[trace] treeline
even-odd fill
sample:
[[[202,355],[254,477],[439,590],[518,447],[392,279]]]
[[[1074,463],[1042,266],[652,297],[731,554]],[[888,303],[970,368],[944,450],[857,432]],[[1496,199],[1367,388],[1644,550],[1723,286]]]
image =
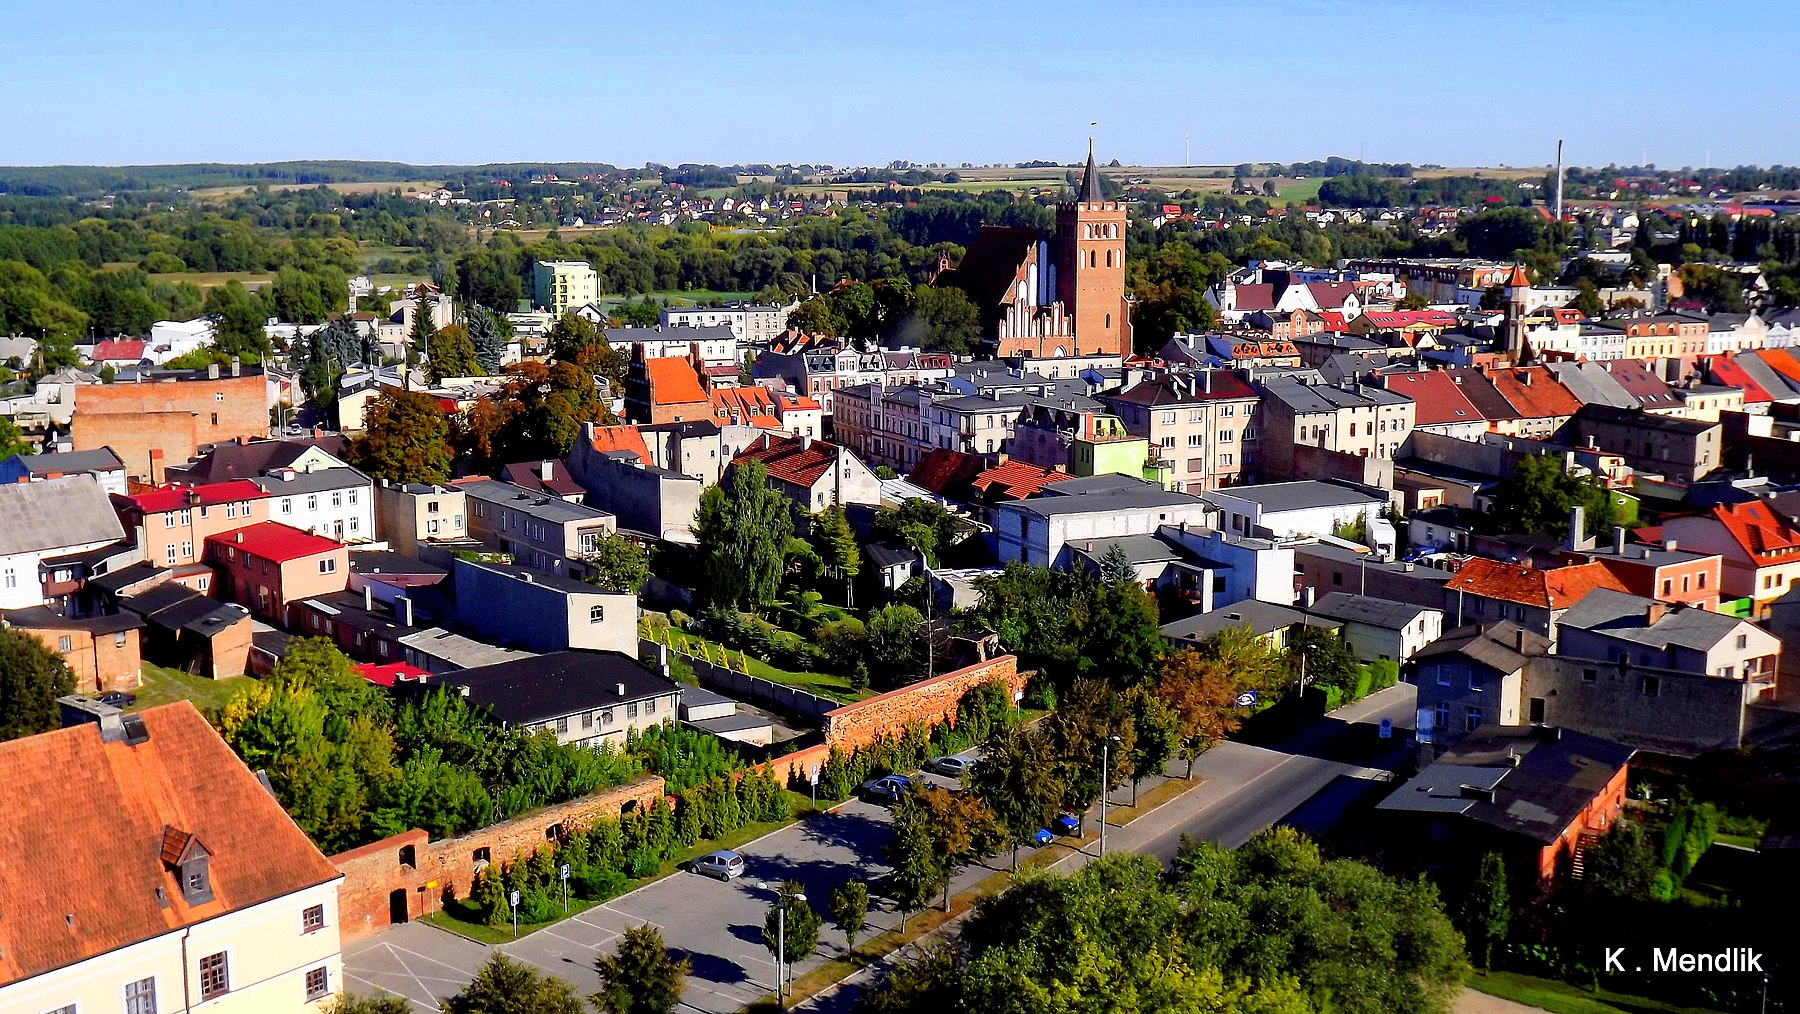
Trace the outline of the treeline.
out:
[[[1324,206],[1362,208],[1413,207],[1429,205],[1467,206],[1483,204],[1494,198],[1503,203],[1519,203],[1528,193],[1521,189],[1517,180],[1492,179],[1467,176],[1455,176],[1421,179],[1388,179],[1365,175],[1342,175],[1325,180],[1320,186],[1319,203]]]
[[[1291,163],[1287,168],[1287,176],[1319,176],[1328,177],[1361,176],[1404,178],[1414,176],[1414,166],[1409,163],[1371,163],[1334,156],[1321,160]]]
[[[420,165],[393,162],[346,160],[300,160],[268,163],[242,164],[209,163],[132,166],[84,166],[0,167],[0,194],[91,198],[122,191],[270,184],[315,184],[430,180],[466,177],[527,177],[549,173],[572,177],[586,174],[617,173],[616,167],[603,163],[503,163],[474,166]]]

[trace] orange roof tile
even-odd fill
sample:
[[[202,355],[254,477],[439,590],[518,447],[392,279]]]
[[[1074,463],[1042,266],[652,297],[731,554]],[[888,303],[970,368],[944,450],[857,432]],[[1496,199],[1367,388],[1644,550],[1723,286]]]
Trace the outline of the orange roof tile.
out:
[[[1562,609],[1573,605],[1596,587],[1622,592],[1630,591],[1615,574],[1598,561],[1545,570],[1474,557],[1467,561],[1448,585],[1449,590],[1462,591],[1488,598],[1541,608]]]
[[[774,399],[767,390],[761,387],[735,387],[716,390],[711,393],[710,398],[716,418],[728,421],[737,420],[750,425],[777,425]]]
[[[1546,367],[1536,366],[1485,371],[1490,382],[1522,418],[1544,418],[1575,415],[1582,403],[1559,382]]]
[[[708,402],[708,398],[693,367],[686,359],[675,357],[662,357],[645,360],[644,366],[650,385],[652,404],[665,405]]]
[[[1035,495],[1046,485],[1073,478],[1068,474],[1017,461],[1007,461],[978,473],[971,481],[971,485],[983,496],[992,499],[1023,500]]]
[[[1735,541],[1759,563],[1768,564],[1793,561],[1793,551],[1800,548],[1800,532],[1764,504],[1756,501],[1712,507],[1712,514],[1726,529]]]
[[[624,451],[636,454],[642,462],[648,463],[651,459],[647,446],[638,427],[632,425],[596,426],[593,431],[592,445],[597,452],[604,453]]]
[[[842,450],[837,445],[814,439],[795,437],[783,438],[764,433],[732,460],[733,464],[753,460],[763,462],[772,478],[810,488],[834,466]]]
[[[102,742],[100,726],[86,724],[0,744],[0,769],[8,773],[7,805],[0,810],[0,940],[0,986],[111,952],[141,941],[335,880],[340,875],[192,705],[184,700],[140,712],[147,740]],[[177,858],[196,843],[207,851],[212,900],[189,904],[165,856],[170,849]]]

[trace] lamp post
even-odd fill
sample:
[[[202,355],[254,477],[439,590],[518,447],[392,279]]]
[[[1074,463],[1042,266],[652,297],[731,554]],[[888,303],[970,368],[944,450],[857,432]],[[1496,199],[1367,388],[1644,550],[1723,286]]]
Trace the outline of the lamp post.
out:
[[[1110,775],[1110,745],[1121,741],[1117,735],[1109,735],[1102,741],[1102,757],[1100,811],[1099,856],[1104,857],[1106,849],[1106,816],[1108,787]]]
[[[1312,646],[1308,645],[1303,647],[1300,663],[1299,678],[1299,699],[1303,702],[1306,685],[1306,675],[1307,663],[1312,650]]]
[[[806,902],[808,898],[803,894],[785,895],[780,887],[774,887],[760,880],[757,884],[758,890],[775,890],[777,898],[778,936],[775,958],[776,966],[776,990],[778,1006],[785,1010],[785,903],[790,899]]]

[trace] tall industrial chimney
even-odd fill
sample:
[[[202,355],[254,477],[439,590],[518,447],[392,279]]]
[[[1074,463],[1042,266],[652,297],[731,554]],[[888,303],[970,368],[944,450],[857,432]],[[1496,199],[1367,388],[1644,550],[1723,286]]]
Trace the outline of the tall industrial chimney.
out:
[[[1558,139],[1557,143],[1556,172],[1553,206],[1553,217],[1556,222],[1561,222],[1563,214],[1563,180],[1564,176],[1563,155],[1563,139]]]

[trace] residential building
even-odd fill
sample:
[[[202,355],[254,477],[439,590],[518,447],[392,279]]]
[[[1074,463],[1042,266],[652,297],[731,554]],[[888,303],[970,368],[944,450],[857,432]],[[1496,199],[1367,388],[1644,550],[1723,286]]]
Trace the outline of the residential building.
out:
[[[467,527],[467,500],[465,490],[456,486],[411,483],[391,484],[385,479],[373,488],[376,513],[376,531],[378,538],[387,542],[392,550],[405,556],[420,557],[429,547],[437,546],[449,551],[469,544],[471,537]]]
[[[1563,614],[1597,587],[1624,593],[1625,584],[1605,563],[1594,562],[1544,569],[1476,557],[1465,560],[1445,587],[1443,606],[1454,628],[1497,620],[1510,620],[1537,635],[1554,638],[1554,626]]]
[[[1306,448],[1389,461],[1398,455],[1413,427],[1416,414],[1412,400],[1382,388],[1358,383],[1335,386],[1311,383],[1289,375],[1258,383],[1263,396],[1261,427],[1263,474],[1269,478],[1290,479],[1317,474]]]
[[[255,479],[285,468],[307,471],[323,468],[347,467],[345,456],[346,439],[339,435],[326,436],[316,429],[311,436],[264,440],[239,439],[207,447],[195,458],[182,465],[170,465],[164,472],[168,483],[193,486],[224,482],[236,479]]]
[[[1205,499],[1220,509],[1222,528],[1240,536],[1278,539],[1331,535],[1343,527],[1360,525],[1372,534],[1382,522],[1380,515],[1389,501],[1365,488],[1316,480],[1297,480],[1288,482],[1233,487],[1204,494]],[[1387,555],[1392,555],[1392,536],[1388,535]]]
[[[571,475],[565,462],[547,459],[539,461],[509,463],[501,467],[499,478],[503,481],[537,493],[556,497],[571,503],[583,503],[587,492]]]
[[[813,513],[831,506],[846,506],[852,504],[876,505],[880,503],[880,483],[872,471],[848,450],[835,444],[806,437],[781,437],[765,434],[737,455],[731,464],[736,468],[749,461],[759,461],[766,467],[770,484],[784,494],[802,512]]]
[[[1664,415],[1679,415],[1682,408],[1681,400],[1664,380],[1649,369],[1642,361],[1625,360],[1601,364],[1606,371],[1633,400],[1634,404],[1624,407],[1641,409],[1645,412]]]
[[[446,687],[459,687],[470,704],[484,709],[505,726],[554,732],[559,743],[622,747],[628,732],[676,721],[681,686],[647,668],[634,656],[612,651],[562,651],[489,665],[469,668],[443,675],[435,681]]]
[[[1341,635],[1347,646],[1362,661],[1390,660],[1403,663],[1442,635],[1443,629],[1443,610],[1414,604],[1343,592],[1334,592],[1319,597],[1306,611],[1313,615],[1342,623]]]
[[[1239,602],[1249,599],[1278,604],[1292,604],[1295,600],[1296,548],[1294,544],[1259,538],[1246,538],[1226,531],[1189,524],[1172,524],[1159,527],[1155,533],[1157,538],[1182,552],[1187,563],[1210,573],[1210,585],[1207,596],[1190,595],[1188,599],[1208,611],[1220,602]]]
[[[540,494],[496,480],[477,478],[456,481],[451,484],[465,494],[468,506],[470,535],[491,549],[512,554],[518,564],[536,569],[579,577],[587,571],[580,558],[598,551],[600,540],[618,530],[615,516],[602,510]]]
[[[1437,608],[1444,607],[1446,586],[1452,578],[1452,572],[1409,561],[1379,559],[1373,552],[1347,548],[1327,543],[1294,545],[1292,552],[1300,591],[1320,597],[1333,592],[1346,592]]]
[[[297,470],[291,467],[280,469],[252,481],[268,495],[266,509],[268,518],[299,529],[347,542],[367,542],[376,539],[373,484],[367,475],[353,468],[345,466]]]
[[[270,520],[269,497],[262,487],[248,480],[236,480],[202,486],[186,487],[170,486],[112,499],[120,520],[149,563],[164,567],[177,567],[201,561],[207,539],[214,535]]]
[[[186,321],[167,320],[154,322],[151,326],[149,337],[142,351],[142,358],[153,365],[161,365],[171,360],[213,345],[214,327],[211,317],[204,316]]]
[[[129,691],[137,688],[141,680],[141,651],[139,630],[145,625],[142,620],[132,614],[100,615],[79,618],[64,616],[41,605],[22,609],[0,610],[0,625],[25,633],[62,658],[75,677],[75,693],[90,695],[110,691]]]
[[[1461,440],[1473,440],[1489,430],[1487,417],[1463,394],[1461,382],[1452,371],[1435,370],[1422,372],[1391,372],[1376,375],[1373,382],[1391,392],[1410,399],[1414,404],[1413,432],[1437,433]]]
[[[23,481],[39,481],[77,475],[92,477],[105,493],[122,495],[127,492],[124,466],[108,447],[96,450],[17,455],[0,462],[0,484],[11,484]]]
[[[124,532],[107,496],[90,476],[73,476],[51,480],[0,485],[0,550],[0,608],[12,609],[43,605],[48,597],[43,578],[43,562],[111,545],[124,539]]]
[[[1152,456],[1171,464],[1173,490],[1197,493],[1237,484],[1247,477],[1255,478],[1260,465],[1258,411],[1261,400],[1255,389],[1231,371],[1208,369],[1150,377],[1117,393],[1099,399],[1119,417],[1129,431],[1147,438]]]
[[[557,318],[578,308],[597,301],[600,295],[598,272],[587,261],[539,261],[533,263],[533,292],[535,305]]]
[[[1547,882],[1572,872],[1585,852],[1622,814],[1632,747],[1556,727],[1499,728],[1485,726],[1453,745],[1376,806],[1377,812],[1411,826],[1414,840],[1431,855],[1431,864],[1442,869],[1468,869],[1490,852],[1502,856],[1510,870],[1530,871],[1537,881]]]
[[[1610,544],[1565,553],[1573,561],[1602,561],[1621,581],[1631,594],[1670,603],[1710,610],[1718,610],[1722,589],[1723,569],[1722,556],[1717,553],[1704,553],[1680,546],[1676,539],[1658,545],[1626,544],[1624,528],[1616,528]]]
[[[294,626],[293,602],[346,589],[349,574],[348,553],[345,544],[272,521],[264,521],[206,538],[205,557],[220,573],[219,596],[249,608],[252,613],[279,626]]]
[[[478,668],[533,657],[532,653],[479,641],[438,626],[432,626],[401,637],[404,648],[404,663],[435,674]]]
[[[1634,471],[1652,473],[1681,484],[1697,480],[1718,468],[1722,462],[1722,429],[1719,423],[1652,414],[1641,410],[1590,404],[1582,407],[1573,417],[1569,432],[1577,442],[1619,453]]]
[[[647,356],[642,343],[633,343],[625,386],[625,413],[632,421],[655,424],[708,419],[714,416],[713,405],[694,364],[686,358],[652,358]]]
[[[788,316],[800,303],[796,299],[786,304],[762,304],[747,302],[730,302],[719,306],[663,307],[659,323],[665,328],[686,327],[729,327],[739,342],[755,345],[766,345],[785,329]]]
[[[96,847],[15,847],[0,882],[0,946],[0,1010],[39,1012],[168,1011],[317,1012],[343,988],[337,918],[339,873],[283,811],[280,804],[189,702],[180,701],[0,744],[0,768],[8,772],[8,804],[0,814],[0,838],[15,842],[83,842]]]
[[[656,465],[638,428],[625,426],[599,427],[584,423],[582,436],[575,442],[567,459],[571,475],[587,489],[589,503],[613,515],[619,528],[656,539],[693,545],[693,528],[702,491],[710,483],[705,479]]]
[[[741,337],[733,328],[723,325],[705,326],[603,328],[602,335],[615,351],[630,357],[634,346],[643,344],[646,358],[679,358],[697,362],[702,370],[719,369],[718,376],[735,384],[742,364]],[[596,313],[604,321],[604,314]]]
[[[1220,606],[1211,611],[1165,624],[1160,628],[1163,638],[1176,648],[1190,647],[1214,635],[1235,627],[1248,626],[1255,635],[1275,648],[1284,650],[1290,646],[1295,631],[1307,627],[1336,631],[1341,625],[1334,620],[1310,615],[1302,610],[1282,605],[1254,600],[1243,600]]]
[[[293,603],[293,625],[301,634],[327,638],[353,658],[387,662],[404,658],[406,638],[430,626],[429,622],[419,622],[410,595],[397,595],[385,602],[376,600],[373,585],[365,584],[361,592],[344,590],[302,599]]]
[[[1767,616],[1771,604],[1800,582],[1800,529],[1761,501],[1716,505],[1700,515],[1666,518],[1661,530],[1666,545],[1673,542],[1686,549],[1722,556],[1722,608],[1759,619]],[[1734,605],[1731,600],[1748,600],[1747,606]]]
[[[1004,503],[994,507],[992,537],[997,558],[1003,563],[1018,561],[1033,565],[1066,568],[1070,562],[1070,543],[1152,533],[1162,526],[1188,524],[1210,527],[1217,510],[1200,497],[1169,491],[1151,483],[1119,476],[1098,476],[1084,479],[1073,478],[1044,487],[1040,496],[1014,503]]]
[[[1738,680],[1753,685],[1757,696],[1774,697],[1782,645],[1775,635],[1743,619],[1697,608],[1680,606],[1599,587],[1562,614],[1557,624],[1557,648],[1562,654],[1656,668],[1673,669]]]
[[[75,408],[70,432],[75,452],[110,448],[124,464],[127,475],[154,484],[163,483],[165,466],[193,458],[203,446],[244,438],[267,438],[269,418],[265,381],[259,368],[233,368],[224,376],[216,365],[205,371],[161,372],[140,375],[135,383],[83,385],[75,389]]]
[[[619,592],[560,575],[536,572],[527,568],[457,559],[451,573],[459,624],[468,630],[495,642],[544,653],[575,649],[615,652],[635,656],[638,649],[638,615],[636,590]]]
[[[218,680],[244,676],[249,669],[254,633],[250,611],[234,602],[224,602],[171,579],[118,594],[116,601],[120,611],[142,618],[141,647],[144,660],[205,678]]]

